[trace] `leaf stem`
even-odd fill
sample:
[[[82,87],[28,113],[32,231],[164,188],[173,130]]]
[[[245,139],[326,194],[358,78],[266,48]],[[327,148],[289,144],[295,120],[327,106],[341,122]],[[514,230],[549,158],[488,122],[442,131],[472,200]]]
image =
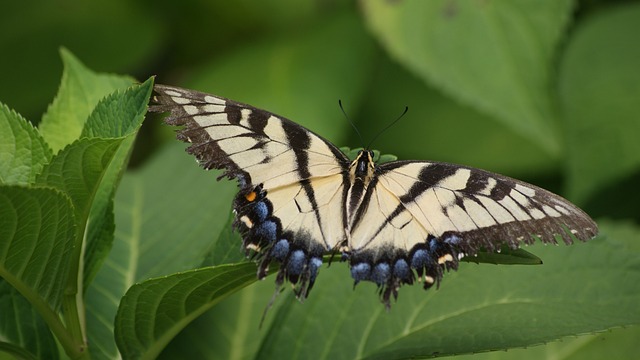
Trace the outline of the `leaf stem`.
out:
[[[72,349],[65,347],[65,352],[73,359],[90,358],[86,341],[84,321],[84,312],[82,295],[82,291],[78,290],[82,288],[82,283],[79,274],[81,274],[81,265],[84,243],[85,227],[77,227],[75,244],[71,258],[71,264],[62,302],[64,319],[68,329],[68,333],[73,340],[74,345]],[[84,221],[81,223],[86,225],[86,216]]]
[[[34,308],[41,316],[51,331],[71,358],[80,358],[82,355],[84,342],[78,343],[74,338],[70,332],[66,329],[59,316],[49,305],[44,299],[31,288],[20,281],[9,272],[3,271],[4,269],[0,268],[0,273],[5,280],[11,285],[23,296],[29,301]]]
[[[65,294],[63,298],[63,302],[62,304],[65,321],[68,327],[65,332],[72,340],[70,346],[62,345],[68,356],[73,359],[90,358],[87,350],[87,346],[80,322],[79,313],[75,294]]]

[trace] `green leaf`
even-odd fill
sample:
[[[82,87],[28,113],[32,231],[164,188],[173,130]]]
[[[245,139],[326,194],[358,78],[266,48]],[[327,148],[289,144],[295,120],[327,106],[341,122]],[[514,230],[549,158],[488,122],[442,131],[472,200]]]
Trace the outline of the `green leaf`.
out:
[[[102,74],[95,73],[87,68],[66,49],[62,49],[61,54],[64,65],[64,70],[58,94],[43,117],[39,127],[41,133],[55,153],[78,139],[83,130],[85,122],[101,98],[114,91],[129,86],[133,83],[133,79],[128,77]]]
[[[191,269],[200,265],[206,256],[207,252],[213,248],[224,229],[231,210],[232,199],[237,191],[236,181],[215,181],[221,172],[216,171],[204,172],[184,149],[185,145],[175,142],[161,150],[141,171],[126,174],[116,196],[116,223],[123,241],[136,248],[138,255],[134,268],[123,267],[124,273],[133,272],[130,277],[136,281]]]
[[[93,137],[114,138],[126,136],[136,131],[141,125],[146,113],[148,101],[152,91],[153,85],[153,78],[149,78],[145,83],[130,87],[123,91],[116,91],[100,101],[90,115],[82,131],[81,137]]]
[[[392,56],[423,79],[461,100],[500,120],[517,132],[541,145],[552,155],[557,156],[560,150],[560,138],[549,94],[550,78],[555,49],[573,10],[573,2],[569,0],[524,1],[454,2],[445,0],[431,1],[408,0],[400,2],[377,0],[362,3],[366,18],[371,29]]]
[[[636,70],[640,60],[640,44],[634,35],[640,31],[640,5],[630,3],[600,12],[579,24],[562,60],[560,75],[560,99],[567,130],[568,154],[568,190],[571,198],[583,202],[596,191],[640,170],[640,143],[637,138],[640,133],[639,115],[640,111],[640,73]]]
[[[254,358],[257,351],[270,326],[274,314],[281,305],[287,304],[294,299],[293,293],[287,292],[278,297],[272,305],[270,301],[274,294],[275,288],[274,282],[269,279],[265,281],[258,281],[242,289],[226,298],[192,322],[168,345],[159,357],[161,359],[190,358],[211,359],[215,358],[228,359],[247,359]],[[261,327],[262,317],[267,308],[268,310]]]
[[[91,207],[89,221],[91,225],[86,240],[84,258],[85,265],[83,278],[85,287],[91,282],[103,260],[107,256],[113,242],[114,221],[113,208],[113,198],[121,177],[125,170],[134,144],[135,134],[140,127],[146,113],[148,100],[152,90],[153,79],[149,78],[145,83],[133,86],[124,91],[115,93],[104,99],[97,105],[87,121],[82,136],[94,137],[115,138],[125,136],[109,165],[98,188]]]
[[[115,226],[113,197],[103,198],[103,196],[98,195],[92,205],[88,221],[89,225],[85,237],[84,265],[83,272],[83,289],[86,290],[93,279],[96,275],[101,265],[109,253],[113,243]],[[101,188],[106,187],[101,184]]]
[[[228,219],[225,225],[214,244],[211,248],[201,265],[202,267],[207,266],[214,266],[224,264],[242,262],[245,258],[244,251],[241,250],[240,245],[243,242],[240,236],[233,228],[233,223],[236,216],[230,211]]]
[[[400,288],[398,302],[387,313],[374,295],[376,287],[372,284],[359,284],[354,291],[346,267],[337,265],[322,269],[313,291],[304,304],[294,303],[280,308],[256,358],[302,358],[310,354],[322,358],[400,358],[440,356],[528,346],[550,341],[566,336],[605,330],[614,327],[640,324],[637,305],[640,301],[640,264],[640,231],[639,227],[615,223],[601,223],[602,232],[607,238],[569,246],[546,246],[538,244],[528,249],[544,260],[543,266],[501,266],[461,264],[458,272],[446,274],[439,290],[432,289],[426,292],[418,286]],[[316,319],[332,319],[323,322]]]
[[[576,360],[626,359],[632,359],[636,357],[637,353],[637,341],[640,336],[640,327],[636,327],[621,329],[615,329],[605,332],[592,335],[586,335],[565,338],[558,342],[554,342],[525,349],[512,349],[507,352],[495,352],[460,356],[456,359],[481,360],[509,360],[513,359],[526,360],[551,359]]]
[[[130,171],[125,174],[116,194],[115,205],[116,232],[112,249],[86,293],[88,337],[91,345],[110,357],[116,357],[118,353],[113,338],[113,320],[120,299],[131,285],[142,280],[199,267],[214,248],[218,248],[218,236],[225,231],[225,221],[231,213],[231,204],[237,188],[234,181],[214,181],[220,173],[203,171],[184,150],[184,145],[174,141],[143,167],[136,171]],[[235,238],[230,238],[227,233],[226,238],[236,244],[235,249],[241,257],[240,242]]]
[[[315,27],[302,34],[287,32],[278,37],[270,37],[252,46],[247,46],[219,59],[191,74],[187,87],[198,89],[244,102],[289,118],[332,140],[340,140],[349,127],[338,107],[337,100],[341,99],[350,107],[357,107],[366,91],[375,59],[375,48],[355,12],[346,12],[317,23]]]
[[[374,89],[363,105],[357,119],[357,123],[366,142],[370,141],[377,133],[400,115],[404,107],[408,106],[409,110],[398,123],[378,137],[372,146],[386,153],[392,153],[403,160],[433,160],[464,164],[518,177],[538,177],[546,175],[560,166],[559,162],[550,157],[543,149],[528,137],[515,132],[505,124],[451,99],[412,76],[404,69],[384,58],[379,64],[377,71],[372,78],[370,87]],[[359,143],[358,139],[352,136],[352,143]]]
[[[0,184],[20,184],[25,185],[34,181],[36,175],[49,160],[51,157],[51,150],[35,128],[26,120],[3,104],[0,103]]]
[[[461,261],[471,262],[481,264],[479,263],[502,265],[538,265],[542,264],[542,260],[533,254],[521,248],[513,250],[507,246],[503,246],[500,252],[491,253],[489,252],[480,252],[475,256],[461,258]]]
[[[19,358],[28,359],[59,359],[57,344],[51,332],[44,322],[41,316],[37,314],[34,307],[13,287],[5,281],[0,279],[0,322],[0,338],[9,342],[6,349],[0,344],[0,359],[3,350]]]
[[[77,219],[82,225],[86,220],[94,197],[100,182],[116,151],[123,139],[101,139],[97,138],[89,139],[85,138],[77,141],[63,149],[52,158],[51,162],[44,167],[42,173],[38,175],[36,181],[38,185],[54,187],[68,195],[72,200]]]
[[[73,209],[69,200],[66,196],[55,190],[47,188],[26,188],[15,186],[0,186],[0,275],[13,286],[42,313],[44,305],[57,310],[68,273],[75,231],[75,223]]]
[[[251,283],[256,282],[255,263],[241,263],[194,270],[161,278],[149,280],[131,287],[122,300],[115,320],[115,335],[118,346],[124,358],[154,359],[174,336],[191,321],[226,297]]]
[[[73,340],[65,337],[77,335],[83,325],[83,314],[80,310],[75,316],[75,307],[82,309],[82,295],[70,300],[77,291],[78,275],[87,284],[107,252],[113,236],[113,195],[118,181],[124,169],[132,146],[136,131],[142,122],[153,83],[151,78],[144,84],[136,86],[101,101],[97,106],[87,122],[82,139],[76,141],[60,150],[42,169],[35,180],[37,185],[52,187],[66,195],[71,202],[70,209],[75,228],[72,233],[62,239],[71,243],[67,250],[72,252],[64,262],[66,271],[63,282],[55,283],[46,277],[43,278],[61,294],[66,289],[67,300],[64,314],[68,329],[63,329],[57,314],[52,314],[50,309],[46,309],[35,300],[25,296],[44,317],[67,351],[69,346],[76,346]],[[72,82],[66,88],[66,95],[75,94],[67,99],[63,96],[58,99],[77,101],[78,86]],[[84,68],[85,73],[76,74],[83,81],[90,72]],[[53,106],[51,114],[63,116],[62,112],[55,113],[60,109]],[[80,266],[83,251],[85,255],[84,266]],[[77,273],[82,267],[85,271],[85,276]],[[58,124],[51,120],[51,126]],[[8,280],[15,287],[15,281]],[[24,294],[23,290],[18,286],[19,291]],[[58,303],[61,296],[57,296]]]

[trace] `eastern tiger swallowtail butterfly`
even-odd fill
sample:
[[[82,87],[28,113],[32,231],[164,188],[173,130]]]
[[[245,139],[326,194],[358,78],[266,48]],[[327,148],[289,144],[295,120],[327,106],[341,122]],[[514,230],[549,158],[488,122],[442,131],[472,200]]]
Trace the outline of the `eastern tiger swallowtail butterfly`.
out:
[[[324,254],[339,252],[348,263],[355,283],[368,280],[377,284],[383,302],[389,307],[391,294],[395,298],[400,285],[422,281],[425,289],[440,283],[445,270],[457,269],[460,257],[477,254],[478,250],[495,251],[505,244],[512,248],[539,240],[546,243],[556,243],[559,239],[570,245],[575,238],[585,241],[597,235],[597,225],[587,214],[563,198],[540,188],[508,177],[469,167],[430,161],[394,161],[377,165],[373,160],[373,152],[365,149],[352,161],[329,141],[288,119],[254,107],[213,95],[175,87],[156,85],[149,111],[168,112],[165,123],[183,127],[176,137],[191,144],[187,149],[205,169],[223,169],[226,177],[239,180],[239,191],[233,203],[234,225],[241,235],[245,251],[258,262],[257,278],[265,278],[269,264],[275,261],[280,264],[276,279],[278,289],[286,281],[292,283],[298,298],[306,298],[316,279]]]

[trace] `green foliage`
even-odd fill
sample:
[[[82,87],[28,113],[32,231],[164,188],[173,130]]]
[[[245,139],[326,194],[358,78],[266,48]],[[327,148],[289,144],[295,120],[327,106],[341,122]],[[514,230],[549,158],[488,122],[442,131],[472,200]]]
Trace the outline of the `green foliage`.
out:
[[[640,6],[629,2],[523,1],[361,1],[358,7],[344,1],[278,2],[189,2],[178,8],[169,0],[137,3],[103,0],[61,8],[41,2],[7,5],[0,22],[0,47],[25,56],[0,58],[0,69],[14,69],[3,76],[0,97],[31,118],[44,109],[60,63],[52,49],[67,45],[95,67],[122,72],[142,71],[157,74],[164,82],[218,94],[284,115],[338,144],[365,145],[409,106],[409,112],[370,146],[405,159],[428,159],[461,163],[519,177],[566,195],[598,218],[603,237],[571,246],[535,246],[465,259],[458,272],[446,273],[440,289],[422,290],[420,285],[403,287],[390,311],[384,311],[373,284],[359,284],[354,291],[347,267],[335,259],[330,267],[323,267],[308,300],[300,304],[288,288],[276,296],[272,277],[257,283],[254,264],[244,258],[238,236],[231,229],[231,202],[238,188],[233,181],[214,181],[220,173],[201,171],[161,121],[148,122],[134,152],[134,140],[144,116],[152,81],[132,86],[133,78],[90,71],[67,50],[62,50],[63,75],[56,96],[36,127],[5,105],[0,105],[0,353],[22,358],[307,358],[416,358],[476,353],[473,358],[629,358],[635,354],[640,320],[640,231],[635,194],[640,170],[638,132],[638,71]],[[338,98],[364,138],[357,138],[337,105]],[[160,149],[149,146],[158,132],[170,143]],[[127,170],[130,158],[142,165]],[[19,19],[35,19],[28,28]]]
[[[111,76],[108,85],[64,50],[65,79],[58,95],[42,123],[46,131],[36,130],[21,117],[3,106],[2,127],[12,131],[3,132],[3,148],[11,150],[8,156],[11,166],[2,168],[4,183],[0,188],[0,265],[2,309],[3,319],[12,318],[21,320],[3,324],[3,348],[17,356],[24,357],[26,352],[35,357],[58,358],[58,349],[53,340],[57,340],[68,356],[74,358],[87,356],[83,288],[89,283],[84,275],[101,262],[92,258],[96,253],[105,256],[106,252],[91,252],[92,241],[109,241],[113,236],[113,217],[108,221],[115,189],[135,136],[145,113],[153,82],[149,80],[100,101],[99,91],[106,94],[132,81]]]
[[[551,101],[548,90],[550,83],[548,64],[568,22],[572,4],[570,0],[552,0],[532,2],[520,1],[509,1],[460,4],[444,0],[424,2],[418,1],[406,1],[399,4],[382,0],[363,2],[366,16],[371,30],[377,35],[391,55],[419,76],[450,93],[454,96],[491,114],[521,134],[525,134],[545,147],[552,154],[556,156],[560,149],[558,133],[553,124]]]
[[[640,96],[640,74],[637,70],[637,65],[640,61],[640,48],[628,34],[637,32],[640,15],[640,5],[615,8],[593,16],[578,27],[562,61],[559,82],[560,102],[562,114],[566,120],[567,133],[568,181],[567,191],[573,198],[584,201],[595,191],[636,172],[640,164],[640,148],[638,138],[640,131],[640,104],[637,100]]]
[[[247,263],[240,263],[205,268],[145,281],[130,288],[119,307],[115,325],[115,336],[120,350],[125,358],[142,358],[153,359],[161,352],[171,339],[177,335],[189,322],[231,294],[255,281],[255,265]]]

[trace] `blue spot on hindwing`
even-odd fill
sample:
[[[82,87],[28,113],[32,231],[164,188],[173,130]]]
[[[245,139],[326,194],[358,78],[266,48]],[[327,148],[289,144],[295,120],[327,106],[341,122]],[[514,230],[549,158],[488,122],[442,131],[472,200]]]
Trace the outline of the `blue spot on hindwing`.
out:
[[[371,266],[367,263],[362,262],[354,265],[351,268],[351,273],[352,277],[355,281],[357,283],[360,281],[368,280],[370,278]]]
[[[297,276],[301,274],[304,268],[306,261],[306,256],[302,250],[296,250],[292,252],[287,265],[287,271],[289,275]]]
[[[267,204],[263,201],[259,201],[261,202],[257,202],[253,209],[254,212],[256,217],[257,222],[262,222],[266,220],[269,214],[269,210]]]
[[[275,222],[268,220],[261,223],[255,228],[255,232],[256,236],[260,237],[269,241],[269,242],[273,242],[276,240],[277,226]]]
[[[456,235],[452,234],[451,234],[444,239],[444,242],[452,245],[456,245],[460,243],[462,239]]]
[[[374,266],[374,267],[371,273],[371,280],[377,284],[378,286],[382,285],[386,282],[390,275],[390,267],[388,263],[384,262],[383,262]]]
[[[284,261],[289,252],[289,244],[288,240],[284,239],[281,239],[274,245],[271,251],[271,255],[276,259],[281,262]]]
[[[416,250],[411,259],[411,267],[415,269],[420,269],[431,263],[431,260],[428,251],[424,249],[420,249]]]
[[[309,264],[310,281],[313,282],[317,276],[319,268],[322,266],[322,259],[317,257],[314,257],[310,259]]]
[[[409,266],[405,259],[401,258],[399,259],[398,259],[394,265],[393,270],[393,275],[398,278],[402,280],[406,280],[410,278],[411,278],[411,271]]]

